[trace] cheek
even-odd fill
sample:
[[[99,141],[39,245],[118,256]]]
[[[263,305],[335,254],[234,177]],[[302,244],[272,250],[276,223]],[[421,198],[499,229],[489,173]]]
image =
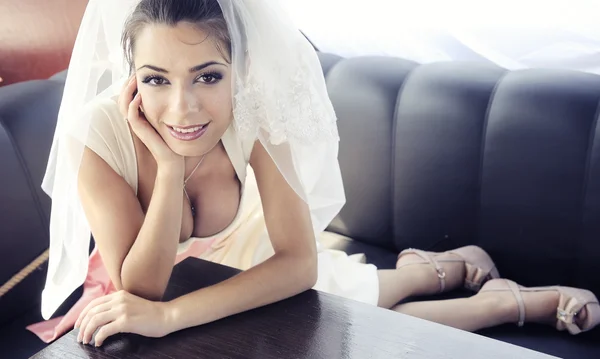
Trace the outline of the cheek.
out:
[[[210,114],[214,121],[223,122],[227,123],[231,120],[232,114],[232,103],[231,92],[230,87],[224,86],[209,94],[211,96],[204,96],[203,106]]]
[[[161,118],[165,111],[166,105],[167,105],[164,97],[151,90],[150,91],[139,90],[142,97],[142,109],[146,117],[151,124],[155,125],[158,123],[158,119]]]

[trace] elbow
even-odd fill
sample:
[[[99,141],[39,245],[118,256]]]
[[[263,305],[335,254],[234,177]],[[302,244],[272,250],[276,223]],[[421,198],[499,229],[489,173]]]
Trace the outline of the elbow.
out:
[[[301,265],[298,266],[299,270],[298,272],[299,278],[297,282],[301,286],[300,290],[305,291],[311,289],[316,285],[318,277],[318,264],[316,252],[314,255],[306,256],[301,259]]]
[[[164,293],[166,289],[166,286],[161,286],[157,283],[153,283],[149,280],[137,280],[130,277],[122,274],[121,277],[121,288],[116,289],[120,289],[144,299],[152,301],[160,301],[163,297]]]
[[[312,288],[316,285],[318,278],[318,264],[317,257],[315,254],[314,259],[311,259],[309,266],[307,269],[307,282],[308,288],[306,289],[310,289]]]
[[[283,264],[281,272],[286,279],[285,282],[289,283],[288,287],[294,294],[298,294],[313,288],[316,285],[318,277],[318,265],[316,252],[315,254],[298,255],[297,253],[280,253],[275,254]]]
[[[141,298],[153,301],[159,301],[163,298],[168,282],[168,278],[165,280],[161,280],[151,273],[146,270],[145,271],[130,265],[130,262],[124,261],[121,267],[119,279],[120,279],[120,288],[115,288],[118,290],[123,290]]]
[[[318,277],[316,273],[315,274],[311,274],[311,276],[307,276],[306,281],[302,289],[304,291],[311,289],[317,284],[317,281]]]

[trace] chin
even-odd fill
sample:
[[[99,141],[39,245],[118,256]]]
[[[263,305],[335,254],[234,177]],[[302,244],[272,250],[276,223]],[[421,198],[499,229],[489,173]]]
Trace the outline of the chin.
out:
[[[205,150],[202,149],[206,148],[206,146],[190,148],[182,148],[182,146],[176,146],[179,148],[174,148],[170,146],[173,152],[180,156],[185,157],[197,157],[201,156],[205,154],[209,151],[209,149]]]
[[[178,140],[171,138],[167,141],[166,140],[167,144],[173,152],[180,156],[187,157],[196,157],[204,155],[212,149],[218,142],[220,138],[206,138],[202,138],[191,141],[184,141]]]

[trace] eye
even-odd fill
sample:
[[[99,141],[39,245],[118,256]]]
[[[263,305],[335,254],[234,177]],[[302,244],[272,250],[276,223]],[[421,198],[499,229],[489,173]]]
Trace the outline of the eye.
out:
[[[222,79],[222,75],[219,73],[214,72],[216,73],[206,73],[201,75],[196,79],[199,81],[208,84],[212,84],[217,82]]]
[[[142,82],[146,84],[149,84],[153,86],[158,86],[163,85],[167,83],[167,80],[162,77],[154,75],[144,78],[144,79]]]

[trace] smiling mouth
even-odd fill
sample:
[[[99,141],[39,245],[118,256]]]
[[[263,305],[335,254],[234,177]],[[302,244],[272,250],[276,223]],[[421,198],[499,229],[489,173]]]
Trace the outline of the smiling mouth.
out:
[[[206,125],[189,126],[185,127],[181,127],[169,126],[171,129],[180,133],[192,133],[200,130],[207,125],[205,124]]]
[[[180,126],[173,126],[167,125],[168,128],[171,135],[178,140],[189,141],[197,139],[203,135],[206,131],[210,123],[202,125]]]

